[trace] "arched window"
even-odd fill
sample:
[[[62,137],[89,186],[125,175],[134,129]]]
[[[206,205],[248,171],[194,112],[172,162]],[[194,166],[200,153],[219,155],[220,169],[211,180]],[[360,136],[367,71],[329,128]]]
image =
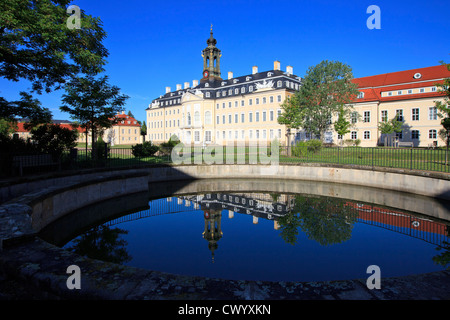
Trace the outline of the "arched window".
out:
[[[189,111],[187,114],[187,125],[190,126],[191,126],[191,116]]]
[[[199,111],[195,111],[194,116],[194,124],[199,124],[200,122],[200,113]]]
[[[210,111],[206,111],[205,114],[205,124],[211,124],[211,113]]]

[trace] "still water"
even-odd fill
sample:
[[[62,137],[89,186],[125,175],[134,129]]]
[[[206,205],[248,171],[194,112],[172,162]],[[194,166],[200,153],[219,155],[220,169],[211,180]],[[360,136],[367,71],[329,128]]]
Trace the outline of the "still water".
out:
[[[130,205],[119,214],[101,223],[80,229],[68,239],[58,238],[59,245],[71,251],[94,258],[136,267],[178,274],[241,280],[302,281],[342,280],[368,277],[367,268],[371,265],[379,265],[382,277],[399,276],[443,270],[449,265],[449,229],[448,222],[399,209],[350,199],[320,195],[271,192],[254,192],[224,191],[173,195],[146,201],[146,206],[134,209]],[[121,198],[81,210],[78,214],[111,210],[127,203],[137,202],[136,198],[146,195],[136,195]]]

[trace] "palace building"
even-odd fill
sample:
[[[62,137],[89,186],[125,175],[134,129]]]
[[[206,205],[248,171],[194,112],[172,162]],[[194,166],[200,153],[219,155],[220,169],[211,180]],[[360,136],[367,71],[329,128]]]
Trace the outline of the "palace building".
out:
[[[207,41],[207,47],[202,51],[203,63],[202,78],[191,83],[177,84],[176,91],[167,86],[165,94],[153,100],[147,109],[147,139],[157,144],[167,141],[174,135],[185,144],[201,145],[214,144],[225,145],[229,142],[270,142],[276,139],[283,145],[287,145],[286,127],[277,123],[278,116],[282,111],[281,104],[300,88],[302,79],[294,74],[292,65],[282,72],[280,62],[275,60],[273,70],[260,72],[257,66],[252,66],[252,72],[246,75],[235,77],[231,71],[223,79],[220,66],[221,52],[216,46],[217,42],[211,29],[210,37]],[[443,65],[429,67],[352,79],[358,86],[360,92],[353,105],[354,113],[351,118],[352,126],[351,131],[344,136],[339,136],[332,128],[324,137],[325,142],[336,145],[344,143],[370,147],[382,145],[386,142],[390,145],[419,147],[442,146],[446,143],[439,137],[439,132],[442,128],[434,101],[444,99],[444,95],[436,85],[450,76],[450,71]],[[379,123],[393,118],[397,115],[403,123],[402,132],[394,133],[386,136],[379,131]],[[301,129],[291,131],[290,142],[315,138]]]
[[[207,41],[207,47],[202,51],[203,63],[203,76],[200,81],[194,80],[191,87],[189,82],[177,85],[176,90],[166,87],[166,93],[153,101],[147,109],[147,125],[148,139],[157,144],[169,140],[174,134],[184,143],[196,145],[203,145],[213,143],[223,145],[229,142],[272,141],[276,139],[285,145],[286,137],[285,126],[278,124],[277,118],[281,111],[281,105],[287,97],[295,93],[299,88],[302,79],[294,75],[292,66],[286,67],[286,71],[281,70],[279,61],[275,61],[273,70],[260,72],[257,66],[253,66],[251,74],[235,77],[232,72],[228,72],[226,79],[222,78],[220,66],[221,51],[216,47],[217,42],[211,29],[210,37]]]

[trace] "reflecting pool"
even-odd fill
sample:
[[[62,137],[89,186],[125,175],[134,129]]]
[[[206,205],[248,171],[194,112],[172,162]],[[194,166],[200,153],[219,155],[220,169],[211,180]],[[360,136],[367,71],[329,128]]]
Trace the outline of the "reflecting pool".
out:
[[[171,186],[149,186],[150,193],[133,194],[84,208],[50,226],[42,232],[42,237],[46,240],[74,252],[98,259],[141,268],[179,274],[238,280],[309,281],[342,280],[368,277],[367,268],[371,265],[379,266],[382,277],[399,276],[443,270],[450,264],[449,239],[448,204],[429,199],[419,199],[420,203],[428,200],[427,207],[418,208],[417,212],[385,205],[400,195],[353,187],[324,184],[305,185],[308,193],[292,192],[265,184],[257,188],[252,184],[251,189],[229,185],[240,184],[235,181],[225,185],[191,184],[188,188],[178,187],[171,191]],[[157,197],[151,189],[155,188],[170,193]],[[436,212],[439,217],[425,216],[423,210]],[[415,206],[409,201],[417,201],[418,196],[402,202]],[[286,189],[297,190],[299,182],[290,182],[297,185]],[[364,195],[375,203],[363,201]]]

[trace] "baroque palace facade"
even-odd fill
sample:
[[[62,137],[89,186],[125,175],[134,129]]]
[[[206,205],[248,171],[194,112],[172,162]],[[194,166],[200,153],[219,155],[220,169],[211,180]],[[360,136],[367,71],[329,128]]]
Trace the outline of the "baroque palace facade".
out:
[[[257,66],[253,66],[251,74],[235,77],[230,71],[226,80],[221,77],[220,65],[221,51],[216,46],[217,42],[211,29],[210,37],[207,41],[207,47],[202,51],[203,63],[203,77],[199,80],[194,80],[191,87],[190,83],[178,84],[175,91],[166,86],[166,93],[153,101],[147,109],[147,139],[157,144],[167,141],[175,134],[183,143],[197,145],[217,144],[222,145],[232,142],[264,141],[268,143],[276,139],[283,145],[287,144],[286,127],[277,123],[277,117],[282,111],[281,104],[301,87],[301,78],[293,74],[293,66],[287,66],[285,71],[281,70],[279,61],[275,61],[273,70],[259,72]],[[358,85],[360,93],[353,105],[355,111],[358,115],[351,118],[352,125],[351,132],[342,137],[332,130],[325,135],[325,142],[338,144],[345,140],[359,140],[361,146],[372,147],[379,145],[386,141],[393,143],[399,142],[409,146],[422,147],[446,145],[438,133],[441,127],[434,100],[445,99],[435,84],[443,82],[444,78],[450,77],[450,73],[444,65],[430,67],[353,79]],[[378,128],[379,122],[392,119],[397,114],[404,123],[402,132],[393,134],[384,139]],[[291,142],[313,138],[308,134],[300,129],[291,131]]]
[[[286,136],[285,127],[277,124],[277,115],[281,113],[280,104],[298,89],[302,80],[293,74],[293,68],[289,65],[284,73],[280,68],[280,62],[275,60],[273,70],[260,72],[257,66],[253,66],[252,73],[244,76],[236,77],[229,71],[227,79],[222,79],[220,68],[221,51],[216,47],[216,41],[211,30],[210,38],[206,41],[208,45],[203,51],[203,77],[200,81],[194,80],[191,88],[189,82],[184,83],[184,89],[180,83],[174,92],[170,87],[166,87],[166,93],[153,101],[147,109],[147,125],[148,139],[157,144],[169,140],[172,135],[176,135],[183,143],[201,145],[213,143],[220,144],[237,141],[271,141],[277,138],[281,143],[285,143]]]

